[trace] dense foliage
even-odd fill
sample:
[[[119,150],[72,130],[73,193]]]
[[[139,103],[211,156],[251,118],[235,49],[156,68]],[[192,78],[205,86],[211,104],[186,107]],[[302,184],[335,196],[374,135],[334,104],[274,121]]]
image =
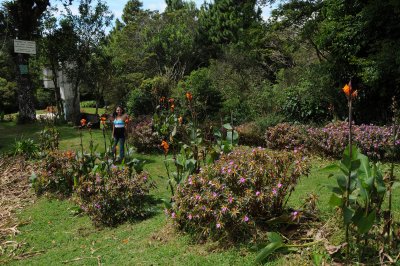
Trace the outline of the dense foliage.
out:
[[[175,206],[168,212],[179,228],[201,238],[210,238],[217,239],[226,237],[233,241],[256,236],[255,229],[264,221],[280,215],[284,212],[286,201],[294,189],[300,177],[308,174],[309,166],[305,157],[301,153],[278,152],[271,152],[261,148],[251,149],[239,148],[223,156],[214,164],[201,169],[200,173],[190,176],[178,188],[175,198]]]

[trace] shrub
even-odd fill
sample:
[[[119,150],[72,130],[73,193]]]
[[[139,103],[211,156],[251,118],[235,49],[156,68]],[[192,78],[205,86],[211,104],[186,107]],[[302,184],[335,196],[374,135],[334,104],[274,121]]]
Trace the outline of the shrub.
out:
[[[239,135],[239,145],[258,146],[265,146],[265,143],[261,129],[257,126],[255,122],[251,122],[249,123],[243,124],[235,128],[237,131]]]
[[[149,152],[153,151],[158,150],[161,142],[161,139],[157,133],[153,131],[153,127],[151,118],[146,118],[142,119],[144,120],[134,124],[130,124],[128,130],[128,139],[129,143],[135,146],[139,152]]]
[[[307,128],[302,125],[294,125],[287,123],[282,123],[272,127],[268,128],[266,132],[265,137],[267,143],[267,147],[274,149],[287,149],[291,150],[296,148],[305,147],[307,146]]]
[[[292,149],[296,147],[305,147],[310,151],[318,155],[339,158],[342,154],[348,144],[348,133],[349,131],[348,122],[340,121],[327,124],[326,126],[319,128],[294,125],[283,123],[271,128],[266,131],[266,138],[268,147],[275,149]],[[376,160],[391,159],[391,151],[393,148],[392,127],[386,126],[364,125],[353,125],[353,130],[354,142],[360,149],[364,153],[369,157]],[[400,141],[396,141],[395,146],[395,159],[399,156]]]
[[[81,184],[77,190],[77,202],[81,207],[91,218],[95,225],[104,225],[113,226],[134,218],[144,218],[152,212],[151,203],[151,198],[149,195],[150,188],[154,187],[154,183],[149,180],[149,175],[145,172],[138,174],[126,167],[122,167],[112,166],[110,171],[90,173],[87,179]]]
[[[327,124],[324,128],[311,128],[307,129],[310,148],[312,151],[320,155],[333,157],[337,158],[341,157],[344,150],[348,143],[348,136],[349,128],[347,122],[340,121]]]
[[[40,148],[42,151],[49,150],[57,150],[59,146],[59,132],[56,127],[48,126],[47,126],[38,134],[40,134],[39,139],[40,144]]]
[[[39,147],[35,144],[33,140],[29,138],[28,139],[24,139],[22,138],[19,140],[15,140],[15,142],[12,147],[11,154],[12,152],[14,156],[18,155],[22,155],[27,158],[31,158],[36,157],[39,151]]]
[[[262,220],[273,218],[283,213],[286,201],[295,187],[300,176],[308,174],[309,170],[309,165],[304,157],[300,153],[278,152],[268,151],[263,148],[250,149],[241,147],[228,154],[224,155],[213,165],[208,165],[196,175],[191,176],[178,187],[174,206],[169,212],[179,228],[201,238],[225,238],[234,241],[254,235],[255,230]]]
[[[73,170],[77,168],[77,161],[73,152],[69,151],[65,152],[59,151],[53,151],[48,153],[46,157],[40,162],[41,166],[39,168],[41,170],[33,175],[32,180],[32,184],[35,191],[37,195],[41,195],[46,192],[57,194],[63,196],[70,196],[73,191],[74,185],[74,178],[75,174]]]

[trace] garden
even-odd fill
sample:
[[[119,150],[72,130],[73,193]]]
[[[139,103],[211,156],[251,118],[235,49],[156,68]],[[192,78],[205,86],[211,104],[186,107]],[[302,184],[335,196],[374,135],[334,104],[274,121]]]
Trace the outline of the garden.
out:
[[[240,1],[228,0],[200,1],[167,0],[159,10],[149,6],[149,1],[63,0],[4,0],[0,5],[0,265],[375,265],[398,265],[400,261],[400,192],[399,187],[400,131],[400,49],[400,1],[323,0],[252,0]]]
[[[322,127],[312,127],[283,123],[268,128],[264,135],[264,141],[255,146],[245,142],[252,137],[249,132],[240,132],[229,124],[220,125],[200,123],[195,96],[188,90],[181,100],[162,97],[152,118],[126,120],[128,139],[126,146],[126,156],[122,162],[116,162],[111,147],[111,123],[105,114],[100,117],[100,128],[96,129],[83,118],[79,127],[60,126],[53,120],[39,122],[34,125],[17,125],[13,122],[1,122],[5,138],[17,135],[13,129],[21,133],[11,146],[2,147],[3,154],[1,158],[2,184],[1,263],[17,264],[75,263],[80,264],[151,264],[155,263],[194,264],[251,265],[262,263],[281,265],[312,264],[316,265],[358,263],[390,264],[398,261],[399,221],[400,213],[396,163],[398,159],[398,124],[395,118],[392,126],[353,125],[351,118],[351,104],[357,93],[349,84],[342,88],[348,100],[350,119],[346,122],[334,122]]]

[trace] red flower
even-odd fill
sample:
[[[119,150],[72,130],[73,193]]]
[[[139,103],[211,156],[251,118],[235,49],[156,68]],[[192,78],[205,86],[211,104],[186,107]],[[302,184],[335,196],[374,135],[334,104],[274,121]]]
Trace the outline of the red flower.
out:
[[[85,126],[87,121],[85,120],[87,119],[82,119],[80,120],[81,126]]]

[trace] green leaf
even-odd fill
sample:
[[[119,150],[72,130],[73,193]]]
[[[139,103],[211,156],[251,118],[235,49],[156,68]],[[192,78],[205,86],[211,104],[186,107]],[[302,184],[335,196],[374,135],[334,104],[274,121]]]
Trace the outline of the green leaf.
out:
[[[276,232],[270,232],[266,235],[268,236],[268,240],[271,242],[283,242],[283,240],[280,234]]]
[[[332,186],[327,186],[327,187],[330,191],[339,195],[342,195],[343,191],[343,190],[340,189],[340,187]]]
[[[233,129],[232,126],[228,123],[226,124],[224,124],[223,127],[228,130],[232,130]]]
[[[340,170],[340,167],[336,164],[333,164],[329,165],[317,171],[323,173],[330,172],[336,170]]]
[[[350,223],[352,218],[354,214],[354,210],[346,206],[344,206],[343,209],[343,214],[344,224],[348,224]]]
[[[343,205],[343,199],[337,195],[335,194],[331,194],[330,201],[329,199],[329,204],[334,207],[339,206],[339,207]]]
[[[347,177],[343,175],[338,175],[337,178],[337,183],[342,190],[345,191],[347,187]]]
[[[367,215],[369,216],[363,216],[361,217],[356,225],[357,225],[359,235],[360,234],[364,234],[368,232],[372,227],[375,221],[376,217],[376,211],[374,210]]]
[[[172,204],[171,204],[170,200],[164,199],[166,198],[161,198],[161,200],[163,203],[165,207],[165,208],[170,209],[172,208]]]
[[[275,251],[280,248],[284,246],[281,236],[277,233],[276,232],[272,232],[268,234],[268,239],[272,242],[269,244],[260,251],[256,258],[256,262],[259,263],[260,263]]]
[[[313,253],[312,256],[312,260],[314,265],[317,266],[322,265],[323,257],[323,255],[318,253]]]

